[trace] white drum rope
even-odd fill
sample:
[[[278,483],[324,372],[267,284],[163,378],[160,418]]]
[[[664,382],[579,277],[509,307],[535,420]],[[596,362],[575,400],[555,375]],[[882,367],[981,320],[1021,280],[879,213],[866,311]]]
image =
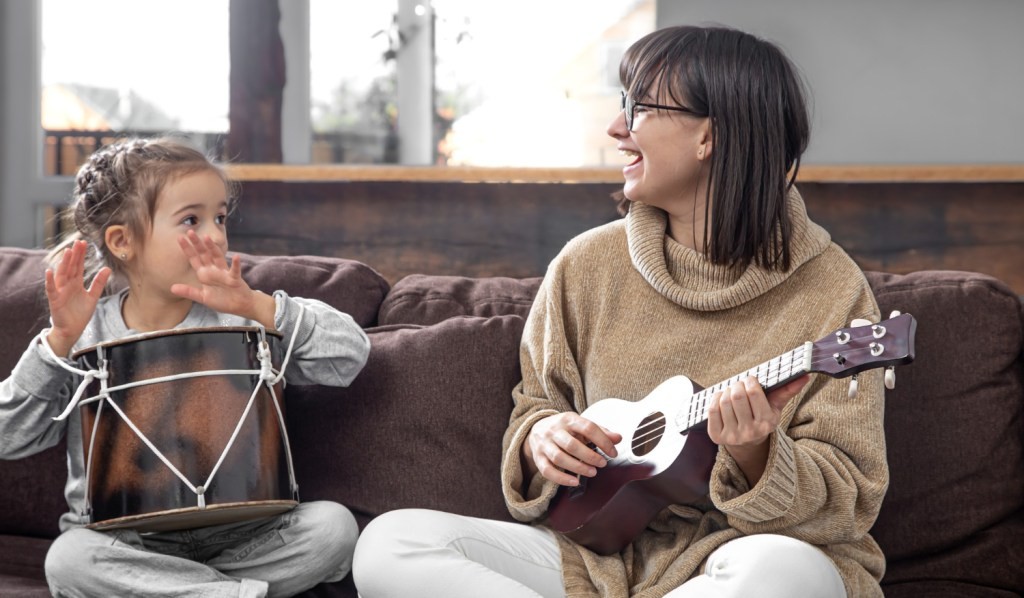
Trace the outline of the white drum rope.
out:
[[[230,438],[204,484],[197,486],[187,479],[129,418],[113,399],[110,393],[135,387],[197,377],[233,375],[258,376],[269,390],[276,413],[285,451],[291,489],[294,496],[298,501],[298,489],[284,416],[274,389],[275,385],[283,380],[305,312],[305,307],[299,303],[299,311],[279,372],[273,368],[272,358],[264,326],[258,326],[259,339],[257,354],[260,365],[260,370],[212,370],[165,376],[108,387],[107,382],[109,376],[103,345],[97,347],[97,369],[83,370],[70,365],[56,356],[46,339],[47,330],[42,331],[39,336],[42,345],[60,367],[82,377],[82,381],[64,411],[53,419],[57,421],[64,421],[75,408],[100,401],[90,437],[86,468],[86,484],[90,487],[93,448],[103,403],[108,403],[138,437],[197,497],[198,508],[206,509],[205,492],[212,484],[216,474],[234,443],[259,393],[260,385],[256,385]],[[92,397],[82,398],[86,390],[96,380],[100,381],[100,392]],[[87,488],[86,497],[88,507],[91,493]]]

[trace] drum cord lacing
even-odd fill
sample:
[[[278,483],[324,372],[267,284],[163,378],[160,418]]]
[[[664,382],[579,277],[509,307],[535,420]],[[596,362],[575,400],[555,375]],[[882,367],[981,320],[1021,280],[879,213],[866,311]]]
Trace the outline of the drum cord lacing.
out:
[[[165,376],[107,387],[109,375],[103,345],[97,345],[97,357],[98,369],[83,370],[70,365],[57,356],[46,340],[47,330],[42,331],[39,336],[42,345],[57,364],[64,369],[82,377],[82,381],[64,411],[52,420],[63,421],[78,407],[100,401],[90,437],[89,453],[86,465],[86,476],[87,486],[91,483],[91,472],[93,445],[103,405],[108,403],[139,438],[197,497],[197,505],[201,510],[206,508],[205,494],[236,439],[258,395],[260,385],[256,385],[230,438],[204,484],[197,486],[187,479],[131,420],[112,398],[111,393],[135,387],[197,377],[229,375],[257,375],[269,390],[279,423],[288,467],[289,481],[293,495],[298,502],[299,497],[292,456],[283,413],[274,386],[283,380],[305,312],[305,306],[299,304],[299,309],[294,327],[279,371],[274,370],[265,327],[258,325],[260,338],[257,350],[257,357],[260,363],[260,370],[211,370]],[[100,383],[100,393],[83,400],[82,396],[90,385],[97,379]],[[92,511],[88,506],[90,492],[86,491],[87,511]]]

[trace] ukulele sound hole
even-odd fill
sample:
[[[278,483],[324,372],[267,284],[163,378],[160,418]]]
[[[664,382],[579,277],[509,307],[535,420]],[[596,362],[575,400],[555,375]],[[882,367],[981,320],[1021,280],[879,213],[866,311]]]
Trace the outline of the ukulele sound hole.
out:
[[[633,454],[637,456],[643,456],[651,452],[658,444],[663,436],[666,425],[666,416],[658,411],[649,415],[641,421],[633,437],[631,446]]]

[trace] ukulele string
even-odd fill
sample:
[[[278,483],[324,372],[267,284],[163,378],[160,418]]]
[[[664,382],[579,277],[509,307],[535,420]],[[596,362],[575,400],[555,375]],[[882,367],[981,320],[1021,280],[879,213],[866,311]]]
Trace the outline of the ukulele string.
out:
[[[637,429],[638,434],[634,434],[632,446],[635,454],[637,448],[642,448],[649,444],[660,442],[666,428],[664,420],[656,420],[641,425]],[[707,405],[703,404],[716,392],[722,390],[734,381],[738,381],[746,375],[752,375],[757,377],[756,373],[747,373],[757,371],[758,366],[746,372],[730,378],[728,383],[723,383],[704,389],[693,395],[691,405],[695,402],[703,403],[696,409],[689,409],[699,415],[707,412]],[[870,353],[871,347],[853,347],[842,353],[843,356],[853,357],[866,352]],[[812,359],[811,365],[816,366],[829,363],[836,359],[832,354],[818,359]],[[787,353],[795,355],[805,350],[801,347]],[[704,420],[698,417],[698,420],[686,428],[687,429]],[[861,338],[851,339],[851,343],[855,340],[862,340]],[[721,386],[716,391],[715,386]],[[762,367],[770,362],[765,362]],[[638,439],[644,439],[638,443]],[[657,428],[652,430],[646,428]],[[649,439],[644,437],[650,435]],[[840,347],[847,347],[847,344]]]

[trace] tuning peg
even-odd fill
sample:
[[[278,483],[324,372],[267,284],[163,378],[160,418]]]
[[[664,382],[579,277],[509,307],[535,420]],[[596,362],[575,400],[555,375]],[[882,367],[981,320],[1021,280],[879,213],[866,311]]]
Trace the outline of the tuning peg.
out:
[[[868,326],[873,323],[867,319],[857,318],[851,321],[851,326],[854,327]]]
[[[885,387],[890,390],[894,389],[895,385],[895,366],[888,366],[885,370],[884,379]]]
[[[858,383],[857,376],[855,373],[851,378],[848,393],[848,398],[852,399],[856,397],[858,390]]]
[[[893,310],[890,314],[889,319],[894,318],[902,314],[901,313],[899,310]]]

